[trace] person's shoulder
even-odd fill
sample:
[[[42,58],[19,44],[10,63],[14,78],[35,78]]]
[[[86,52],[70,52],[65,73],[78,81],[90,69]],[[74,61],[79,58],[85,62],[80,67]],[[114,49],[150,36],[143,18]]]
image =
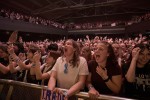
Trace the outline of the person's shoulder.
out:
[[[91,60],[87,63],[91,64],[95,64],[97,62],[95,60]]]
[[[83,58],[85,57],[79,56],[79,58],[81,61],[85,61],[87,59]]]
[[[65,59],[61,56],[56,59],[59,60]]]

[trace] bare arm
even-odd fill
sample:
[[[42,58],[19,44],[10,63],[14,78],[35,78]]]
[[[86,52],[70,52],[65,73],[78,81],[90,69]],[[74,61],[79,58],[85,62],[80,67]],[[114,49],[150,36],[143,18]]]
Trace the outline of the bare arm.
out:
[[[29,65],[27,65],[21,60],[20,59],[17,55],[13,53],[13,54],[10,55],[13,57],[14,61],[16,61],[16,62],[21,69],[25,69],[29,70],[31,67],[30,63]]]
[[[70,88],[67,92],[68,96],[71,96],[78,92],[84,87],[87,75],[80,75],[79,77],[79,81]]]
[[[3,74],[7,74],[9,71],[9,67],[8,66],[4,66],[4,65],[0,63],[0,70]]]
[[[30,72],[32,72],[33,71],[36,76],[37,81],[38,80],[41,80],[42,78],[42,73],[40,68],[41,64],[41,63],[37,61],[38,62],[33,63],[36,65],[34,65],[30,68]],[[33,75],[33,74],[32,73],[32,75]]]
[[[136,63],[139,55],[140,49],[141,48],[135,48],[134,50],[133,48],[132,54],[133,58],[132,56],[132,60],[129,68],[125,76],[128,82],[134,82],[135,80],[135,75]]]
[[[115,75],[117,76],[112,76],[112,79],[107,82],[105,82],[108,87],[112,92],[113,90],[113,93],[118,94],[120,91],[122,83],[122,76],[120,75]]]
[[[51,71],[47,72],[42,74],[42,79],[49,79],[51,74]]]
[[[56,85],[56,71],[52,71],[51,76],[48,83],[48,89],[53,90],[54,90],[54,89]]]
[[[35,52],[33,58],[32,67],[31,65],[30,72],[31,75],[36,75],[36,79],[39,80],[43,79],[42,78],[42,75],[40,67],[41,65],[40,59],[41,57],[41,53],[39,52]]]
[[[9,64],[9,68],[11,73],[15,73],[20,70],[22,69],[18,66],[16,67],[15,68],[16,64],[17,63],[13,62]]]
[[[93,99],[98,98],[96,97],[100,96],[99,92],[94,88],[91,82],[91,74],[90,72],[87,78],[86,85],[89,91],[88,92],[90,98]]]
[[[133,58],[130,65],[130,66],[125,76],[128,82],[134,82],[135,80],[135,74],[136,62]]]

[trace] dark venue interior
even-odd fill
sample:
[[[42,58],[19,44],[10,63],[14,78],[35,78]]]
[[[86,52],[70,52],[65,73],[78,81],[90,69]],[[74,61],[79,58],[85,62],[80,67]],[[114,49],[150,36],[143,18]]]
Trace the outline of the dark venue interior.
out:
[[[0,100],[90,100],[132,100],[150,100],[150,24],[150,0],[0,0]]]
[[[150,5],[149,7],[150,1],[148,0],[143,0],[145,1],[139,0],[24,0],[26,1],[20,0],[12,0],[14,1],[8,0],[1,0],[0,2],[1,8],[7,9],[9,12],[14,11],[23,15],[27,15],[35,17],[37,17],[54,21],[59,23],[65,27],[63,30],[65,30],[65,32],[61,33],[53,31],[54,32],[48,31],[50,32],[40,31],[42,32],[30,31],[33,29],[27,31],[23,29],[18,27],[14,27],[10,29],[2,27],[3,25],[4,27],[3,23],[1,26],[1,40],[5,41],[2,37],[6,36],[14,30],[16,30],[20,31],[20,35],[27,36],[29,35],[34,37],[34,33],[41,33],[36,35],[37,40],[38,39],[43,39],[46,37],[52,39],[54,35],[56,39],[57,35],[55,34],[63,35],[60,37],[74,37],[75,39],[80,38],[85,36],[85,34],[88,34],[92,37],[96,35],[100,35],[104,36],[106,35],[115,37],[118,36],[118,37],[123,36],[127,37],[128,35],[131,36],[135,36],[140,33],[142,32],[144,34],[148,34],[149,30],[149,25],[145,25],[148,27],[144,29],[141,27],[143,27],[140,23],[136,23],[131,25],[126,25],[127,23],[133,19],[133,17],[137,16],[141,16],[147,14],[150,10]],[[91,22],[95,24],[95,23],[99,22],[104,23],[101,28],[94,27],[92,31],[85,31],[90,29],[84,29],[80,28],[80,30],[85,30],[81,32],[79,31],[72,32],[72,30],[76,29],[74,25],[75,24],[91,23]],[[115,29],[119,31],[110,31],[112,32],[106,31],[99,31],[93,30],[96,29],[111,29],[113,28],[117,28]],[[121,22],[116,25],[117,26],[111,27],[111,22]],[[138,30],[132,28],[135,24],[139,24],[138,26],[139,26]],[[119,30],[118,27],[124,28],[124,30]],[[107,22],[110,24],[105,24],[105,22]],[[30,40],[29,38],[25,38],[25,39]],[[53,26],[49,26],[52,27],[53,29]],[[118,35],[121,34],[123,35]]]

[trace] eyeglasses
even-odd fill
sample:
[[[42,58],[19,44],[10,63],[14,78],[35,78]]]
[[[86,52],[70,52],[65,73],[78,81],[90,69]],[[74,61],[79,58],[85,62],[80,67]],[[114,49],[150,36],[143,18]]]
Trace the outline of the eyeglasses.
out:
[[[67,62],[64,66],[64,73],[67,74],[68,72],[68,66]]]

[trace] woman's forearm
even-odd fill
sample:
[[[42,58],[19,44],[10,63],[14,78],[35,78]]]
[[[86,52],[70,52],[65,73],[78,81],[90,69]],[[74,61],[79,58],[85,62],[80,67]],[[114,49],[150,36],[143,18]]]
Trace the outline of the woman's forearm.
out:
[[[86,77],[88,76],[84,75],[80,75],[79,77],[79,81],[70,88],[67,92],[68,96],[71,96],[75,94],[81,90],[85,85]]]
[[[125,76],[128,82],[134,82],[135,80],[135,72],[136,64],[136,60],[132,59],[130,66]]]
[[[56,79],[54,77],[50,77],[50,79],[48,85],[48,89],[50,90],[54,90],[56,83]]]
[[[9,67],[5,66],[4,65],[0,63],[0,70],[3,74],[7,74],[9,71]]]
[[[113,93],[118,94],[119,94],[121,87],[122,83],[122,79],[121,75],[116,75],[118,76],[113,76],[111,81],[110,79],[106,82],[105,82],[107,86]]]
[[[70,88],[67,92],[67,93],[69,97],[75,94],[81,90],[84,86],[84,83],[82,82],[78,82]]]

